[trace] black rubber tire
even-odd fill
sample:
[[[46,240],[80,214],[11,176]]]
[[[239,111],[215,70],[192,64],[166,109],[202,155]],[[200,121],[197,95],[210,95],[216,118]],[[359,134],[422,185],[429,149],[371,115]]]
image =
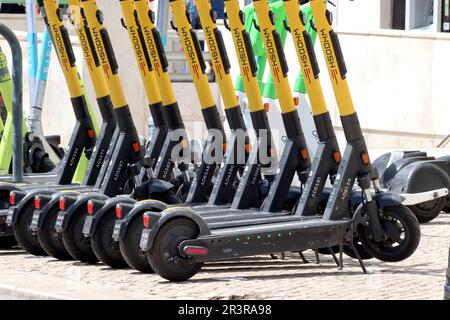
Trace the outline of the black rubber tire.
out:
[[[74,212],[70,220],[67,228],[62,234],[63,242],[66,249],[73,258],[82,262],[93,264],[97,263],[98,259],[92,250],[90,243],[90,239],[85,237],[82,232],[86,216],[85,212],[80,208]]]
[[[199,232],[198,227],[192,220],[185,218],[174,218],[163,225],[156,236],[152,247],[147,253],[147,257],[153,270],[162,277],[170,281],[178,282],[187,280],[199,272],[203,265],[203,263],[193,262],[183,258],[178,255],[177,248],[178,244],[184,240],[196,238]],[[177,263],[172,263],[168,261],[166,257],[178,257]]]
[[[446,198],[442,197],[435,200],[428,201],[424,203],[415,205],[413,206],[409,206],[409,208],[414,214],[417,218],[420,223],[426,223],[431,221],[435,219],[443,210],[446,202]]]
[[[141,272],[146,273],[152,273],[154,272],[150,265],[146,255],[140,248],[140,241],[142,233],[143,228],[142,219],[142,214],[138,214],[131,220],[126,232],[125,236],[120,240],[120,251],[124,259],[129,266],[134,269]]]
[[[42,248],[48,255],[60,260],[73,260],[73,258],[66,249],[63,242],[62,234],[57,232],[55,228],[55,225],[59,210],[58,205],[51,208],[42,223],[42,227],[37,231],[38,240]]]
[[[397,230],[400,226],[397,224],[392,222],[387,218],[395,218],[401,225],[402,229],[404,229],[404,235],[402,241],[395,247],[389,247],[392,243],[392,237],[380,243],[375,242],[372,238],[370,227],[362,225],[358,226],[358,236],[365,250],[371,255],[379,260],[387,262],[397,262],[405,260],[413,254],[419,245],[421,234],[419,222],[411,210],[404,206],[400,205],[398,206],[388,207],[384,208],[381,222],[384,229],[387,230],[394,228]],[[400,235],[395,235],[400,238],[401,234],[399,231]],[[394,238],[394,242],[398,241]]]
[[[119,245],[112,237],[113,232],[116,219],[115,213],[115,209],[112,209],[103,216],[102,217],[98,224],[98,226],[91,238],[91,246],[94,253],[98,259],[106,265],[114,269],[127,268],[129,267],[122,255],[120,250]]]
[[[14,236],[3,236],[1,237],[0,238],[0,249],[4,250],[13,248],[13,247],[17,245],[17,242]]]
[[[45,256],[46,252],[42,249],[40,245],[37,237],[37,233],[30,230],[30,226],[34,211],[34,203],[30,202],[23,207],[19,216],[18,221],[14,224],[13,228],[14,236],[18,244],[25,250],[29,253],[36,256]]]
[[[143,211],[142,213],[135,216],[130,222],[124,236],[120,241],[119,245],[121,254],[128,265],[132,268],[143,273],[154,273],[148,261],[146,254],[141,251],[140,246],[140,241],[143,229],[142,218]],[[180,204],[180,198],[171,192],[167,192],[165,193],[157,193],[153,194],[153,199],[161,201],[168,204]]]

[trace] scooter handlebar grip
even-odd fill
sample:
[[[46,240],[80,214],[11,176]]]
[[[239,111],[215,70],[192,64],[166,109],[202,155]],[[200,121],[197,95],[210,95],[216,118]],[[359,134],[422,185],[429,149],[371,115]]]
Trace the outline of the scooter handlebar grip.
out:
[[[106,52],[110,67],[113,74],[117,74],[118,70],[118,66],[111,42],[108,32],[106,29],[102,29],[100,32],[103,42]]]

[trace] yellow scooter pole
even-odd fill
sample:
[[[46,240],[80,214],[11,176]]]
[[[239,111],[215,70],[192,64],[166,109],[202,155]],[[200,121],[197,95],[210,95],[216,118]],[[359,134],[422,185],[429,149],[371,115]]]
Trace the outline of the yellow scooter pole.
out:
[[[76,118],[85,128],[84,133],[86,136],[85,152],[88,159],[94,147],[96,139],[95,129],[89,113],[79,75],[74,54],[72,50],[68,33],[62,22],[62,15],[55,0],[38,0],[37,2],[50,31],[57,54],[69,91]],[[82,152],[76,146],[72,154],[64,158],[61,164],[62,172],[60,172],[58,184],[66,184],[71,182],[73,174],[69,174],[76,168]],[[77,134],[69,143],[70,147],[69,152],[77,145],[80,138]]]
[[[206,126],[209,129],[219,129],[222,133],[222,140],[225,144],[225,136],[222,123],[220,119],[217,107],[215,102],[205,73],[206,71],[206,66],[197,37],[187,17],[187,11],[183,0],[169,0],[170,6],[172,10],[173,19],[176,25],[176,30],[180,38],[181,42],[197,93],[199,98],[202,111]]]
[[[173,18],[175,24],[171,24],[177,32],[179,36],[199,99],[204,120],[209,133],[208,141],[203,152],[201,165],[193,181],[187,197],[186,202],[190,203],[207,201],[206,195],[210,192],[207,189],[213,176],[215,169],[223,160],[223,153],[227,150],[226,137],[222,122],[220,118],[218,109],[213,97],[206,75],[206,66],[197,36],[193,29],[187,17],[187,11],[183,0],[169,0]],[[229,108],[234,101],[227,97],[225,102]],[[220,142],[221,150],[217,149]],[[221,89],[225,83],[223,81]]]
[[[234,108],[238,108],[238,101],[234,91],[233,84],[230,73],[230,65],[221,33],[217,27],[213,12],[209,0],[196,0],[196,5],[207,45],[211,56],[211,59],[224,104],[225,109],[228,110]]]
[[[362,134],[357,115],[350,92],[346,78],[347,70],[341,49],[338,37],[332,26],[332,14],[327,8],[327,1],[319,0],[310,0],[318,36],[320,41],[327,65],[327,67],[343,124],[347,139],[364,140]],[[367,172],[372,171],[372,168],[365,141],[362,146],[363,150],[360,156],[360,160],[365,167]]]
[[[252,147],[247,165],[232,204],[232,209],[244,209],[253,206],[259,206],[261,200],[252,196],[254,191],[259,188],[258,185],[261,180],[262,166],[275,167],[277,163],[277,157],[275,149],[273,145],[272,135],[266,111],[263,101],[257,77],[258,69],[250,37],[245,28],[245,18],[243,13],[240,8],[238,0],[225,0],[225,4],[227,16],[226,24],[231,32],[236,54],[239,64],[243,83],[247,97],[249,109],[252,121],[252,125],[258,139],[254,147]],[[262,157],[266,155],[267,160]]]
[[[144,153],[135,127],[118,72],[119,69],[112,45],[107,31],[103,24],[103,14],[98,8],[95,0],[81,0],[82,14],[85,18],[92,38],[92,45],[97,53],[104,72],[107,85],[110,92],[112,102],[120,133],[112,158],[111,165],[107,173],[101,186],[103,192],[109,196],[114,196],[122,192],[130,175],[127,171],[130,168],[134,168],[133,173],[135,180],[140,169],[138,166],[142,164]]]
[[[259,28],[264,42],[266,54],[272,74],[272,76],[279,101],[283,120],[288,140],[293,140],[297,144],[299,152],[298,172],[300,181],[304,183],[307,180],[311,163],[304,135],[301,126],[288,78],[288,72],[289,70],[284,52],[282,43],[279,35],[275,28],[274,17],[267,0],[254,0],[253,2],[259,25]]]
[[[115,138],[114,134],[117,127],[117,123],[114,114],[111,99],[103,71],[97,53],[90,47],[89,43],[93,41],[84,18],[82,18],[80,0],[68,0],[71,21],[77,34],[89,74],[91,78],[98,106],[103,122],[98,137],[95,150],[88,166],[87,172],[83,181],[83,185],[94,185],[98,179],[104,162],[109,160],[109,157],[104,157],[107,153],[111,143],[115,143]]]

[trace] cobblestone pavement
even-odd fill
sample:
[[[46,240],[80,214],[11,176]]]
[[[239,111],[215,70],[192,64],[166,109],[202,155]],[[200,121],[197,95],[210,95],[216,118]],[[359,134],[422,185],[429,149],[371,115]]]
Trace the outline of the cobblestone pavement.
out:
[[[422,237],[420,246],[412,257],[401,263],[385,263],[374,260],[366,261],[369,274],[363,274],[356,261],[346,257],[344,270],[338,271],[330,256],[321,256],[321,263],[316,265],[313,253],[309,251],[304,254],[312,262],[305,264],[297,255],[290,255],[284,260],[274,260],[264,256],[250,258],[234,261],[206,265],[201,272],[189,281],[182,283],[170,283],[155,275],[142,274],[133,270],[113,270],[101,264],[87,265],[77,262],[63,262],[47,257],[34,257],[19,250],[13,251],[0,251],[0,294],[3,289],[12,292],[24,292],[25,296],[50,299],[59,297],[80,299],[272,299],[442,299],[450,235],[450,215],[441,214],[436,220],[422,226]]]

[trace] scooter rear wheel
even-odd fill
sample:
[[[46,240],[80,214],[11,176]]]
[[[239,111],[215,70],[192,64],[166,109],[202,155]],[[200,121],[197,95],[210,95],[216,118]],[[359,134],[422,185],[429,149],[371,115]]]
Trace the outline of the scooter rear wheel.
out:
[[[420,223],[426,223],[431,221],[435,219],[444,209],[446,201],[445,197],[441,197],[441,198],[414,205],[415,206],[409,206],[409,208],[415,215]]]
[[[192,277],[199,272],[204,263],[194,262],[181,256],[178,250],[178,246],[182,241],[195,238],[199,232],[197,225],[192,220],[185,218],[175,218],[163,225],[156,236],[154,243],[147,255],[149,261],[151,266],[155,272],[162,277],[170,281],[177,282],[184,281]]]
[[[370,225],[360,225],[358,228],[358,236],[365,250],[374,257],[382,261],[389,262],[397,262],[405,260],[413,254],[419,245],[420,239],[420,226],[418,221],[414,214],[405,206],[400,205],[385,208],[380,216],[381,224],[387,235],[387,239],[381,242],[376,242],[372,235]]]
[[[29,253],[36,256],[44,256],[48,254],[42,249],[38,240],[36,232],[32,231],[30,227],[34,211],[34,203],[27,203],[23,208],[19,217],[17,221],[13,226],[13,230],[15,238],[19,245]]]
[[[3,236],[5,237],[0,237],[0,249],[10,249],[16,245],[17,245],[17,242],[14,236]]]
[[[38,239],[41,246],[44,251],[49,255],[57,259],[62,260],[73,260],[72,256],[69,254],[64,245],[61,233],[58,233],[55,228],[55,225],[58,214],[59,209],[57,206],[50,209],[43,222],[41,228],[37,232]]]
[[[92,250],[99,260],[108,266],[115,269],[125,268],[129,267],[122,255],[120,251],[119,244],[112,237],[116,219],[115,213],[115,209],[112,209],[104,215],[100,221],[99,220],[98,226],[95,232],[91,238],[91,242]]]
[[[124,237],[120,241],[120,251],[124,259],[128,265],[138,271],[145,273],[154,273],[154,272],[150,265],[146,255],[140,248],[140,240],[143,228],[142,217],[141,213],[131,220],[126,233]]]
[[[98,262],[98,260],[91,248],[90,239],[85,237],[82,232],[86,216],[83,210],[80,209],[75,212],[74,213],[70,220],[67,228],[62,234],[63,242],[65,247],[72,257],[77,260],[91,264],[94,264]]]

